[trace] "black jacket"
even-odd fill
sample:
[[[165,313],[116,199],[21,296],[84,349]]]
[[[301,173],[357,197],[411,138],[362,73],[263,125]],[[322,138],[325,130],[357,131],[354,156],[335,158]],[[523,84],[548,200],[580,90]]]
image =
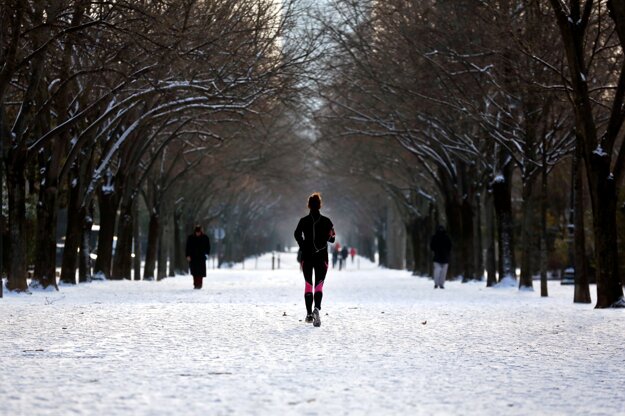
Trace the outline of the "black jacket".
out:
[[[191,275],[197,277],[202,277],[206,276],[206,255],[210,255],[210,244],[209,237],[203,233],[198,236],[194,233],[187,238],[186,249],[186,256],[190,257],[189,266]]]
[[[311,211],[310,214],[300,219],[294,233],[295,238],[302,252],[303,258],[305,260],[316,254],[323,254],[327,259],[327,242],[335,242],[335,235],[332,222],[328,217],[321,215],[319,211]]]
[[[449,263],[449,255],[451,250],[452,244],[450,239],[446,232],[442,231],[437,231],[431,240],[430,245],[431,250],[434,252],[434,256],[433,261],[437,263]]]

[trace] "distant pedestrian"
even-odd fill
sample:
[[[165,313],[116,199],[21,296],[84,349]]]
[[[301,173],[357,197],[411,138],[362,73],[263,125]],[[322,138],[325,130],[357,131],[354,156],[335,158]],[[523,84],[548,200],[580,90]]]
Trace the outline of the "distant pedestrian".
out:
[[[333,269],[337,267],[336,266],[338,260],[340,248],[340,245],[337,241],[336,243],[333,247],[332,252],[332,265]]]
[[[189,268],[194,281],[194,289],[202,289],[203,278],[206,276],[206,261],[207,257],[210,253],[210,241],[208,236],[204,234],[200,225],[196,225],[194,228],[194,232],[187,238],[186,249],[186,258],[189,263]]]
[[[351,258],[353,264],[354,262],[354,260],[357,252],[355,248],[356,247],[351,247],[350,252],[350,254]]]
[[[311,323],[316,327],[321,326],[319,310],[320,310],[323,293],[323,287],[328,267],[328,257],[327,242],[335,242],[335,233],[332,222],[329,218],[321,215],[320,210],[322,203],[320,193],[313,193],[308,199],[310,214],[300,219],[295,231],[294,236],[302,252],[302,266],[305,282],[305,291],[304,295],[307,314],[304,322]],[[315,277],[315,283],[313,292],[313,270]],[[314,299],[314,311],[312,308]]]
[[[434,272],[434,276],[433,276],[435,285],[434,288],[439,288],[444,289],[449,260],[449,257],[452,245],[451,241],[445,229],[442,225],[437,225],[435,233],[430,242],[430,247],[433,252]]]
[[[347,264],[346,260],[348,256],[348,248],[345,246],[344,246],[341,251],[340,256],[340,264],[339,269],[340,271],[342,267],[346,267],[346,263]]]

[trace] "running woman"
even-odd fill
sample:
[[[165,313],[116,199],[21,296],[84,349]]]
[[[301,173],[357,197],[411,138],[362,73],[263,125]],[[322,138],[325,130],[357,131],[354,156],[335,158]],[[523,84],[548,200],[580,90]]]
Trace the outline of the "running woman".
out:
[[[335,233],[331,220],[320,213],[322,203],[320,193],[313,193],[308,199],[309,215],[301,218],[294,233],[295,238],[302,252],[302,269],[305,281],[305,291],[304,295],[307,313],[305,321],[308,323],[312,322],[315,327],[319,327],[321,323],[319,314],[323,293],[323,286],[328,267],[328,259],[327,242],[335,242]],[[313,291],[313,269],[315,276],[315,283]]]

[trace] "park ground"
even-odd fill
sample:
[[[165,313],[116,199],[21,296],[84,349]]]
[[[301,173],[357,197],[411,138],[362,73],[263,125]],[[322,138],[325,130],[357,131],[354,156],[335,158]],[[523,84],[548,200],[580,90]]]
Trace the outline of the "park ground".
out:
[[[625,354],[625,310],[595,310],[592,305],[572,304],[573,288],[549,281],[549,298],[541,298],[539,292],[519,291],[514,288],[486,288],[484,283],[448,282],[445,290],[434,290],[430,279],[412,276],[409,272],[381,269],[361,258],[342,271],[330,270],[326,281],[320,329],[304,323],[303,282],[294,254],[282,254],[281,269],[272,271],[267,257],[225,270],[210,270],[202,291],[193,291],[191,276],[179,276],[158,282],[110,281],[61,287],[60,292],[38,291],[30,295],[7,293],[0,303],[0,415],[192,415],[263,414],[352,415],[367,414],[384,415],[625,415]]]

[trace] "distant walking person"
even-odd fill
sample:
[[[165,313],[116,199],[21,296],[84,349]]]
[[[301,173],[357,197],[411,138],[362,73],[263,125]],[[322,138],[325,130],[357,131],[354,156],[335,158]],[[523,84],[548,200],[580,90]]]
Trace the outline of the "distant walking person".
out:
[[[313,193],[308,199],[309,215],[300,219],[294,233],[295,238],[302,252],[302,269],[305,281],[305,291],[304,295],[307,314],[305,321],[308,323],[312,322],[315,327],[319,327],[321,323],[319,312],[323,295],[323,287],[328,267],[328,257],[327,242],[335,242],[335,233],[331,220],[320,213],[322,203],[320,193]],[[313,291],[313,269],[315,276],[315,283]]]
[[[202,289],[203,278],[206,276],[206,261],[207,257],[210,253],[210,244],[209,237],[203,233],[202,228],[199,224],[194,227],[194,232],[187,238],[186,249],[186,257],[189,264],[189,268],[194,281],[194,289]]]
[[[347,246],[343,246],[343,247],[341,250],[339,264],[339,270],[341,270],[344,266],[346,269],[347,265],[348,250]]]
[[[435,289],[438,288],[444,289],[444,287],[449,260],[449,256],[452,244],[450,239],[446,232],[445,228],[441,225],[437,225],[435,235],[431,238],[430,247],[434,254],[433,260],[434,264],[434,276]]]
[[[355,247],[351,247],[350,252],[350,253],[352,264],[354,263],[354,259],[356,255],[357,252]]]
[[[332,267],[335,268],[337,263],[340,249],[340,244],[337,242],[336,242],[332,250]]]

